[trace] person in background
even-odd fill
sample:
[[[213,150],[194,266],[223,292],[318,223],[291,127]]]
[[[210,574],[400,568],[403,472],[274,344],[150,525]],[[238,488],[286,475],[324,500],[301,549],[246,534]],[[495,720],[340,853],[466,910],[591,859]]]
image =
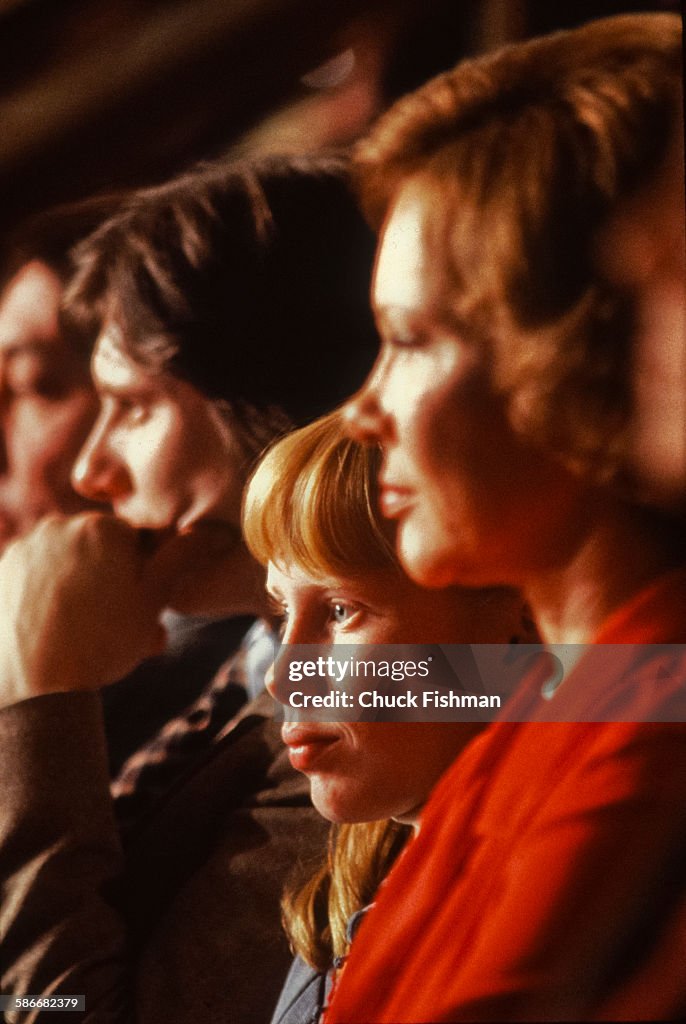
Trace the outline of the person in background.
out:
[[[682,94],[677,93],[670,145],[654,174],[620,204],[599,240],[598,259],[602,271],[635,305],[636,335],[632,349],[633,414],[631,427],[634,470],[646,499],[673,509],[686,508],[686,204],[684,200],[684,124]]]
[[[382,447],[381,509],[398,524],[397,549],[405,570],[421,585],[520,585],[546,643],[564,645],[568,664],[553,685],[544,663],[526,679],[499,721],[477,738],[444,776],[423,812],[421,832],[394,870],[360,928],[324,1019],[328,1022],[682,1019],[686,1010],[686,985],[681,967],[686,950],[686,665],[681,646],[686,640],[686,539],[681,518],[643,502],[634,462],[632,363],[640,304],[604,270],[598,251],[615,213],[657,173],[670,147],[681,79],[682,35],[678,16],[649,14],[602,20],[467,61],[393,107],[359,149],[357,165],[366,206],[381,230],[372,296],[383,341],[376,368],[347,414],[354,437]]]
[[[45,515],[56,512],[70,514],[92,506],[71,485],[71,470],[76,456],[94,420],[98,404],[88,370],[90,349],[87,338],[61,313],[61,297],[72,270],[69,255],[70,248],[93,229],[116,207],[116,197],[102,197],[54,208],[34,217],[4,243],[0,267],[0,546],[27,532]]]
[[[73,488],[71,477],[74,462],[94,422],[99,405],[88,368],[94,335],[90,325],[78,325],[62,308],[64,293],[74,270],[71,249],[115,211],[124,194],[98,196],[47,210],[28,221],[4,245],[1,279],[6,282],[0,300],[0,375],[2,424],[0,458],[0,546],[28,531],[47,514],[71,514],[96,506]],[[165,652],[150,658],[102,693],[110,773],[116,778],[124,762],[198,695],[198,683],[213,676],[251,623],[251,619],[213,620],[173,615],[167,610],[161,616],[167,639]],[[240,693],[232,691],[236,708]]]
[[[381,452],[346,438],[339,413],[334,413],[279,440],[261,460],[246,489],[242,528],[250,551],[267,570],[267,588],[281,624],[284,645],[313,644],[317,650],[341,643],[363,660],[379,657],[374,645],[402,645],[403,656],[421,660],[430,649],[421,644],[506,644],[536,641],[519,592],[509,589],[424,589],[404,574],[392,549],[392,529],[379,514],[377,476]],[[340,967],[348,954],[349,938],[411,831],[418,829],[422,807],[441,774],[485,725],[481,722],[465,720],[427,722],[411,711],[408,720],[361,721],[362,710],[326,713],[335,720],[323,722],[306,710],[295,712],[288,700],[303,683],[293,683],[278,663],[269,690],[287,709],[282,734],[292,765],[308,777],[315,808],[334,824],[325,862],[300,891],[288,893],[284,905],[286,929],[297,956],[274,1015],[274,1024],[318,1021],[331,983],[334,964]],[[374,685],[366,679],[344,684],[347,693]]]
[[[0,859],[3,992],[86,992],[86,1020],[258,1022],[268,1020],[290,960],[279,922],[279,895],[292,864],[322,850],[324,837],[304,784],[287,762],[263,685],[265,660],[273,656],[274,638],[263,618],[251,629],[224,673],[207,683],[199,701],[126,766],[114,784],[119,829],[113,814],[97,688],[127,671],[160,645],[159,610],[261,617],[266,611],[262,572],[244,546],[240,526],[241,493],[252,463],[268,440],[340,401],[364,376],[376,339],[367,297],[374,243],[349,190],[344,162],[334,157],[210,166],[133,197],[81,246],[67,301],[70,317],[97,337],[91,366],[101,411],[74,469],[74,484],[90,500],[108,501],[115,513],[47,522],[7,552],[0,566],[2,641],[1,776],[11,780],[0,799]],[[235,715],[236,690],[253,698]]]

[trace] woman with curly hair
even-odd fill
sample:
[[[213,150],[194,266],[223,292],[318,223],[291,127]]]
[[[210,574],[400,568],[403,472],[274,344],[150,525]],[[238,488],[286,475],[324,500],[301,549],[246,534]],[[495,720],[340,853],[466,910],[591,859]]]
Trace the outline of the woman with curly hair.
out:
[[[381,508],[397,525],[400,562],[416,582],[429,586],[506,584],[523,587],[545,642],[564,645],[567,672],[559,685],[539,671],[526,680],[502,720],[477,739],[443,779],[425,810],[420,836],[400,863],[359,933],[326,1019],[327,1023],[422,1021],[681,1018],[686,1008],[682,963],[686,946],[685,838],[686,834],[685,660],[676,645],[686,642],[686,558],[683,521],[649,505],[633,472],[633,367],[641,327],[634,295],[607,271],[606,245],[617,209],[656,174],[670,146],[681,81],[681,26],[678,17],[655,14],[603,20],[468,61],[396,104],[358,150],[358,171],[367,208],[381,232],[372,297],[384,342],[375,370],[348,413],[353,436],[382,447]]]

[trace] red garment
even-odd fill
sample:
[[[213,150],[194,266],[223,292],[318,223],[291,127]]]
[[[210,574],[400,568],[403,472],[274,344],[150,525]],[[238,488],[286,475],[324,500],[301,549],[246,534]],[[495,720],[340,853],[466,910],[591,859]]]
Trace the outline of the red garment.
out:
[[[358,933],[326,1019],[327,1024],[475,1021],[684,1018],[686,1009],[686,724],[677,723],[497,722],[448,770],[425,809],[420,834],[393,871]],[[608,623],[596,640],[602,644],[686,643],[686,570],[656,582]],[[686,659],[664,671],[657,647],[652,658],[626,680],[626,667],[598,656],[609,676],[605,690],[611,707],[619,684],[635,698],[644,718],[647,698],[656,718],[683,693]],[[595,649],[582,659],[559,691],[583,709],[583,678],[594,664]]]

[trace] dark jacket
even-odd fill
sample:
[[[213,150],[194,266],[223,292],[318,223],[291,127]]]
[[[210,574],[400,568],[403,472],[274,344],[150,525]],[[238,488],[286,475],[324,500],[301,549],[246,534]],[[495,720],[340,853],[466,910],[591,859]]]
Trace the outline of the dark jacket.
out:
[[[0,712],[0,974],[3,994],[44,993],[85,994],[87,1024],[186,1024],[259,1024],[269,1020],[291,959],[281,932],[279,902],[283,885],[296,861],[316,862],[323,855],[327,826],[309,804],[307,781],[292,770],[271,715],[271,699],[264,695],[246,706],[237,726],[216,743],[189,777],[180,781],[132,837],[124,859],[112,811],[101,710],[97,694],[60,693],[30,699]],[[60,1013],[21,1017],[58,1024]],[[63,1019],[73,1024],[73,1012]]]

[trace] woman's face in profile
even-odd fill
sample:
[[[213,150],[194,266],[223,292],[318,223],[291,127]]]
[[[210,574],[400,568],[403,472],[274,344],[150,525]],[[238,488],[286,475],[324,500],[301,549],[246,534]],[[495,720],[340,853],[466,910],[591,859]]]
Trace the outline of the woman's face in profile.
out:
[[[482,728],[482,724],[466,722],[432,723],[416,721],[355,721],[361,712],[351,712],[349,721],[344,711],[327,714],[334,721],[321,721],[322,714],[290,710],[303,702],[299,692],[309,689],[308,682],[290,682],[276,667],[277,680],[268,681],[269,692],[287,707],[287,720],[281,729],[293,767],[309,777],[314,805],[324,817],[334,821],[365,821],[391,817],[413,824],[434,784],[468,741]],[[479,613],[471,593],[423,590],[401,574],[389,571],[335,578],[314,577],[295,566],[280,567],[270,562],[266,582],[278,616],[283,620],[282,635],[284,643],[318,645],[304,654],[308,657],[339,644],[339,657],[347,658],[354,650],[358,659],[384,658],[384,649],[361,645],[457,642],[466,640]],[[513,608],[509,617],[502,615],[491,637],[493,642],[504,641],[512,631]],[[372,689],[374,680],[360,681],[359,689]],[[393,682],[399,694],[407,690],[408,683]],[[352,680],[339,686],[350,691]],[[292,694],[295,704],[288,704]]]
[[[580,483],[554,459],[515,432],[508,419],[506,402],[493,385],[488,346],[463,328],[451,309],[450,292],[441,264],[442,253],[432,251],[427,241],[430,207],[438,200],[425,185],[413,180],[402,188],[382,231],[372,296],[382,339],[382,350],[366,386],[348,408],[349,431],[358,439],[381,443],[384,455],[381,476],[381,512],[398,523],[397,548],[404,567],[415,580],[425,586],[523,584],[531,572],[551,564],[582,514]]]

